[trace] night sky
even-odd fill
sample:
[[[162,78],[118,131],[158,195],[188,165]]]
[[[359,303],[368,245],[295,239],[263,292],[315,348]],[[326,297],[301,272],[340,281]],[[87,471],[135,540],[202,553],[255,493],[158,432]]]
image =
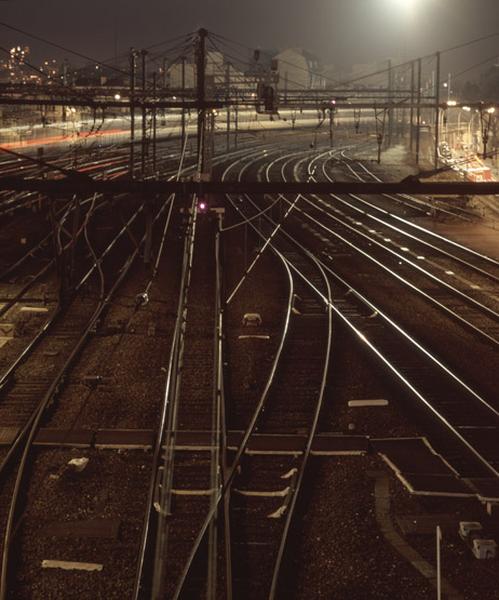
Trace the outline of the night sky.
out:
[[[132,46],[143,47],[193,31],[201,26],[251,47],[269,48],[302,47],[317,54],[324,62],[342,66],[385,59],[390,56],[407,58],[441,49],[499,30],[499,0],[169,0],[0,0],[0,20],[22,28],[99,59],[114,57],[116,44],[120,53]],[[453,69],[499,53],[499,37],[494,40],[453,56]],[[59,58],[61,54],[2,29],[1,46],[22,42],[31,44],[37,59],[48,53]]]

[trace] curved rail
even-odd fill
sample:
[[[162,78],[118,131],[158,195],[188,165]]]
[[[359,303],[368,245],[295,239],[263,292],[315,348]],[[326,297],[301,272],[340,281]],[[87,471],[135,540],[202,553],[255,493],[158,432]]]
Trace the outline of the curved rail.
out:
[[[26,438],[19,462],[7,518],[5,530],[1,570],[0,599],[6,600],[8,591],[8,573],[10,562],[10,550],[15,531],[15,522],[19,500],[32,445],[47,408],[63,382],[68,371],[92,334],[95,325],[101,315],[111,301],[115,292],[123,281],[137,257],[146,239],[145,233],[139,244],[122,265],[117,277],[108,292],[103,296],[70,354],[56,374],[50,386],[26,425],[0,466],[1,473],[18,448],[21,439]],[[155,218],[155,222],[166,208],[166,203],[158,212]]]
[[[499,411],[491,405],[414,338],[409,334],[364,295],[357,290],[349,283],[335,273],[317,257],[319,262],[336,283],[340,284],[345,293],[353,294],[360,302],[370,310],[370,314],[376,314],[398,336],[402,336],[414,349],[418,353],[430,360],[445,376],[449,378],[469,396],[479,403],[478,405],[490,413],[490,418],[492,422],[498,421]],[[493,465],[466,437],[459,429],[451,423],[437,407],[432,404],[387,357],[383,355],[361,330],[337,307],[333,305],[333,309],[356,335],[365,343],[402,383],[406,387],[413,393],[455,439],[494,477],[499,477],[499,472]],[[281,226],[281,233],[291,242],[298,247],[304,247]]]

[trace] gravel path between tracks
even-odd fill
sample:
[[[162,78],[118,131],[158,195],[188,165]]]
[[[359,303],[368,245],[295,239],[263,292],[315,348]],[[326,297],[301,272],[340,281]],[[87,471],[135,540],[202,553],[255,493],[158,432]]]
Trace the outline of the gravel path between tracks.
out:
[[[409,437],[418,435],[417,430],[407,417],[407,408],[405,404],[405,396],[400,387],[394,384],[390,377],[367,349],[363,347],[347,328],[336,320],[334,327],[332,354],[328,384],[320,424],[320,431],[336,431],[346,435],[367,435],[371,437]],[[349,401],[374,399],[387,400],[388,406],[360,407],[349,407]]]
[[[14,570],[17,579],[12,586],[14,598],[121,598],[131,597],[135,573],[135,566],[144,517],[150,473],[150,453],[139,451],[59,448],[33,451],[30,463],[31,473],[24,515],[16,542],[19,559]],[[149,302],[136,311],[136,296],[144,290],[150,276],[150,269],[137,260],[124,283],[120,287],[91,340],[84,349],[43,426],[65,430],[82,429],[155,429],[163,392],[176,308],[180,242],[177,229],[173,228],[167,240],[167,248],[156,279],[149,292]],[[90,572],[40,568],[44,559],[88,562],[103,564],[102,571]],[[67,464],[71,458],[89,458],[89,463],[81,473]],[[47,358],[41,357],[34,369],[41,374],[51,370]]]
[[[69,423],[82,429],[113,428],[152,428],[156,420],[166,374],[171,331],[174,325],[175,313],[176,291],[163,283],[158,290],[153,287],[150,302],[134,313],[136,295],[141,288],[135,277],[133,283],[126,284],[117,296],[97,333],[85,349],[59,402],[59,407],[46,426],[53,427],[67,427]],[[169,265],[160,270],[158,277],[162,282],[173,281],[176,268]],[[142,266],[136,266],[134,270],[142,271],[141,278],[145,287],[148,277]]]
[[[295,574],[294,580],[287,581],[286,590],[290,598],[332,598],[336,600],[402,598],[406,600],[426,599],[433,596],[433,591],[425,579],[400,557],[384,539],[378,527],[375,512],[374,480],[369,477],[368,471],[380,468],[380,461],[371,457],[315,458],[309,470],[305,487],[307,491],[301,503],[299,516],[296,520],[294,539],[297,560],[291,561],[291,572]]]
[[[268,249],[246,279],[226,311],[227,350],[228,356],[228,387],[227,391],[231,413],[228,417],[230,429],[245,429],[266,383],[280,339],[288,294],[284,272],[280,262]],[[244,227],[235,229],[224,234],[226,293],[230,294],[255,256],[256,241],[249,231],[245,239]],[[258,327],[245,327],[242,322],[245,313],[259,313],[262,319],[262,325]],[[253,336],[256,335],[269,336],[270,339],[247,338],[242,340],[238,336]],[[238,216],[230,215],[226,225],[237,222]],[[241,240],[246,239],[246,245]]]
[[[29,511],[23,522],[22,532],[18,542],[16,572],[17,576],[15,598],[37,600],[93,599],[97,598],[122,599],[131,597],[136,566],[129,556],[136,554],[145,506],[150,456],[142,452],[89,451],[56,449],[36,452],[28,500]],[[103,564],[102,572],[70,571],[42,568],[42,561],[47,559]],[[71,525],[77,523],[80,527],[91,521],[101,520],[89,536],[71,534]],[[90,459],[87,468],[79,474],[67,467],[67,462],[82,455]],[[116,532],[106,533],[116,527]]]
[[[295,558],[290,561],[289,571],[295,575],[288,578],[283,588],[287,591],[282,597],[299,599],[306,598],[332,598],[336,600],[402,598],[409,600],[435,597],[436,593],[427,580],[384,539],[376,519],[375,477],[384,472],[389,482],[392,523],[409,545],[434,567],[436,563],[435,552],[435,529],[408,534],[398,524],[409,517],[427,519],[441,524],[443,531],[442,554],[442,576],[467,600],[483,598],[492,599],[499,597],[499,574],[496,568],[496,561],[479,561],[473,557],[470,550],[457,534],[459,520],[477,520],[493,528],[475,501],[456,498],[434,498],[411,496],[377,456],[316,458],[311,466],[306,487],[307,492],[302,500],[293,538]]]

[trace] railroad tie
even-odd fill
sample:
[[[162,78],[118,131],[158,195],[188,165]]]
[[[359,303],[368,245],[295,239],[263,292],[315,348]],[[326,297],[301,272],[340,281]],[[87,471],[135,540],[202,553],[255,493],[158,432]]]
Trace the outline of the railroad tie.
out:
[[[179,496],[210,496],[216,491],[212,488],[213,489],[195,489],[191,490],[187,489],[172,489],[172,494]]]

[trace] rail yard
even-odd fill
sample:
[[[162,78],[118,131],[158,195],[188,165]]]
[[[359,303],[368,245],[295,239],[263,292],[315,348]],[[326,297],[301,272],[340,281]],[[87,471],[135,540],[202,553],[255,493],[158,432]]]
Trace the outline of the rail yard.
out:
[[[196,51],[196,84],[191,91],[163,89],[147,79],[145,55],[132,51],[129,88],[91,90],[59,85],[41,87],[1,86],[0,101],[3,106],[88,107],[94,118],[78,137],[40,137],[0,144],[0,467],[1,599],[68,599],[366,599],[499,598],[499,434],[498,356],[499,338],[499,183],[470,181],[447,160],[438,139],[439,114],[450,109],[436,94],[415,98],[415,62],[412,95],[391,88],[373,98],[361,88],[344,97],[274,89],[268,78],[254,91],[215,90],[205,76],[205,51],[211,34],[202,29],[190,40]],[[424,136],[420,115],[435,112],[436,140]],[[116,138],[116,123],[106,123],[105,109],[117,110],[128,139]],[[494,104],[480,102],[473,110],[492,117]]]

